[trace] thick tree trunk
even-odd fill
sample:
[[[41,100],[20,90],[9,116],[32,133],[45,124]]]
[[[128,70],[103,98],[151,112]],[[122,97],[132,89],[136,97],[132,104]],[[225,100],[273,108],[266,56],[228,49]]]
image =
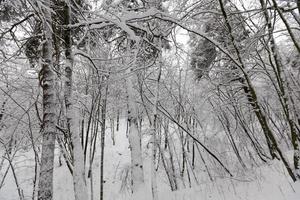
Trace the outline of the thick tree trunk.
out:
[[[42,132],[43,136],[42,149],[41,161],[39,181],[38,188],[38,200],[53,200],[53,178],[54,156],[55,143],[56,133],[56,124],[57,120],[56,109],[56,102],[57,102],[55,86],[55,74],[53,70],[53,66],[52,55],[53,54],[51,25],[52,21],[50,10],[51,0],[45,0],[45,7],[43,10],[44,21],[43,19],[44,39],[42,57],[42,68],[40,72],[41,80],[41,84],[43,91],[43,123]]]

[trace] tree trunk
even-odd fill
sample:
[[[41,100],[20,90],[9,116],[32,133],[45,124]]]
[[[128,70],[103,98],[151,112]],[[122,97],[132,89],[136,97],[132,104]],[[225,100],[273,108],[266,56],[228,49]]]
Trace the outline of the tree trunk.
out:
[[[159,64],[158,74],[156,82],[156,84],[155,99],[153,107],[153,114],[152,129],[153,127],[152,134],[152,151],[151,170],[151,179],[152,199],[154,200],[158,200],[158,196],[157,179],[157,175],[155,167],[156,156],[156,152],[157,146],[160,144],[157,144],[158,128],[158,110],[159,96],[159,92],[160,86],[159,88],[160,83],[162,66],[162,48],[161,48],[160,49],[158,60],[159,58]],[[161,39],[160,37],[160,47],[161,47]]]
[[[105,88],[105,93],[103,99],[103,103],[101,109],[101,123],[102,121],[101,130],[101,147],[100,170],[100,200],[103,200],[103,195],[104,189],[103,191],[104,181],[104,153],[105,143],[105,139],[106,125],[105,127],[106,121],[106,111],[107,101],[108,89],[108,85],[106,85]]]
[[[72,94],[73,80],[73,60],[71,38],[71,34],[70,29],[67,28],[64,33],[64,40],[66,48],[65,52],[66,58],[65,74],[66,78],[64,91],[65,93],[65,99],[67,118],[67,125],[70,132],[72,144],[73,144],[73,148],[72,152],[73,156],[73,167],[74,165],[73,174],[73,179],[75,200],[81,200],[86,199],[88,195],[86,181],[84,162],[84,153],[82,147],[80,135],[79,116],[78,109],[75,108],[75,100]],[[69,4],[65,4],[64,8],[65,20],[65,24],[71,24],[71,9]]]
[[[57,120],[56,107],[57,102],[55,86],[55,74],[53,70],[53,66],[52,53],[53,55],[52,36],[51,25],[52,21],[50,8],[51,0],[45,0],[45,6],[43,10],[43,14],[44,18],[43,21],[44,39],[42,55],[42,68],[40,72],[41,80],[41,86],[43,90],[43,117],[42,132],[43,136],[42,149],[41,161],[39,181],[38,188],[38,200],[53,200],[53,177],[54,159],[54,155],[56,132],[56,124]]]
[[[267,24],[269,40],[270,41],[268,45],[270,49],[270,55],[274,57],[275,67],[272,63],[271,59],[270,59],[272,67],[276,76],[276,79],[278,84],[278,88],[276,88],[277,93],[287,121],[290,129],[291,135],[291,142],[293,146],[294,153],[293,157],[294,165],[294,170],[291,175],[291,178],[295,181],[300,178],[300,154],[299,143],[297,134],[295,124],[292,118],[291,119],[289,100],[289,94],[285,92],[286,86],[282,77],[284,73],[282,60],[275,41],[273,34],[273,28],[270,17],[266,8],[266,3],[262,0],[260,0],[261,7],[262,7],[265,19]],[[300,48],[295,40],[293,35],[288,26],[281,12],[278,8],[276,1],[273,1],[274,5],[278,12],[281,18],[286,25],[294,44],[299,52]]]
[[[138,125],[138,118],[137,107],[134,96],[134,92],[132,80],[133,76],[130,76],[126,81],[127,86],[128,104],[128,117],[129,131],[128,135],[129,139],[129,143],[131,152],[131,178],[132,192],[133,194],[138,193],[140,189],[144,184],[143,164],[142,159],[141,137],[141,133],[139,128]]]

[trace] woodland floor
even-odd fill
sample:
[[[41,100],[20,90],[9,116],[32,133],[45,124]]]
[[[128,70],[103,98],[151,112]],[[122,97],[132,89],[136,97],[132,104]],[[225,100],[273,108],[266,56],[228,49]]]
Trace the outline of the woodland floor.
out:
[[[254,167],[243,172],[239,177],[227,178],[216,178],[216,181],[212,182],[207,178],[203,179],[199,179],[199,185],[195,185],[191,188],[181,189],[175,192],[171,192],[163,170],[159,171],[158,179],[159,199],[168,200],[300,200],[300,183],[293,183],[288,176],[280,162],[274,161],[273,163],[259,167]],[[105,182],[104,187],[104,200],[122,200],[131,199],[127,187],[121,188],[122,181],[126,175],[126,170],[129,170],[130,153],[126,136],[126,127],[124,122],[121,124],[120,131],[116,132],[116,145],[113,146],[109,131],[106,138],[104,178]],[[32,152],[20,151],[16,157],[14,163],[17,173],[17,177],[26,200],[32,199],[32,180],[34,173],[34,166],[33,168],[34,158]],[[58,160],[56,160],[54,176],[54,200],[73,200],[72,178],[65,165],[59,167]],[[4,184],[0,191],[0,200],[15,200],[19,199],[14,179],[10,169]],[[94,199],[98,199],[99,191],[99,156],[96,156],[93,167],[94,175],[94,181],[93,185],[94,191]],[[150,188],[150,164],[146,150],[145,148],[144,163],[146,186]],[[146,192],[139,198],[143,200],[151,199],[151,194]],[[6,165],[1,170],[1,175],[3,175]]]

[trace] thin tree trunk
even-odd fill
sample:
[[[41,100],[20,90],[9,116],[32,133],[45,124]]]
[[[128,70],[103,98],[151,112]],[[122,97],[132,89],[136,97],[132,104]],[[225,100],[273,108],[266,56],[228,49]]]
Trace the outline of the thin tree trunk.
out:
[[[240,79],[240,82],[244,85],[243,88],[250,104],[253,108],[256,115],[261,125],[265,135],[270,151],[271,155],[274,157],[276,156],[275,152],[277,152],[282,160],[291,178],[295,181],[296,179],[295,175],[287,159],[286,159],[279,146],[276,138],[273,132],[270,128],[267,122],[267,120],[265,116],[262,111],[261,107],[258,102],[258,98],[257,97],[256,92],[252,84],[248,74],[245,70],[246,69],[242,59],[234,37],[232,33],[232,28],[230,23],[222,0],[219,0],[220,7],[229,32],[230,37],[231,41],[239,62],[240,64],[236,66],[238,66],[242,72],[244,76],[244,77]],[[265,8],[263,0],[260,0],[262,7]]]
[[[273,27],[267,10],[266,9],[266,5],[264,0],[259,0],[263,10],[268,29],[268,33],[270,41],[270,45],[271,53],[274,58],[275,65],[273,68],[276,78],[278,85],[277,93],[285,115],[290,128],[291,136],[291,142],[293,146],[294,150],[294,157],[293,155],[294,163],[294,170],[291,176],[293,180],[300,179],[300,153],[299,142],[294,121],[291,119],[289,102],[288,99],[288,95],[285,90],[286,88],[282,75],[283,75],[283,66],[280,54],[277,47],[272,31],[273,31]],[[286,26],[289,33],[293,41],[296,48],[300,53],[300,48],[297,42],[293,33],[289,28],[289,26],[282,13],[278,8],[276,1],[272,0],[272,1],[280,16]],[[271,62],[271,66],[273,66],[272,64]]]
[[[152,196],[153,200],[158,200],[158,196],[157,179],[157,175],[155,167],[156,155],[156,151],[158,144],[157,145],[158,126],[158,113],[159,93],[159,87],[161,75],[162,65],[162,52],[159,52],[159,69],[156,83],[155,100],[153,107],[153,120],[152,124],[153,128],[152,133],[152,151],[151,170],[151,182]]]
[[[73,174],[73,179],[75,200],[81,200],[86,199],[88,195],[86,181],[84,162],[84,154],[80,137],[79,116],[78,109],[75,108],[75,100],[72,94],[73,82],[73,61],[71,37],[71,33],[69,28],[67,28],[64,33],[64,40],[66,48],[65,52],[66,58],[65,74],[66,78],[64,91],[65,93],[65,99],[67,118],[67,125],[70,132],[73,148],[72,152],[73,156],[73,167],[74,165]],[[65,23],[66,25],[71,24],[71,9],[69,4],[64,4]]]
[[[101,124],[101,150],[100,167],[100,200],[103,200],[103,196],[104,176],[104,155],[105,143],[105,139],[106,125],[105,127],[106,119],[106,111],[107,99],[108,89],[108,85],[106,85],[105,89],[105,93],[103,98],[103,102],[101,110]]]
[[[120,118],[120,112],[118,108],[117,113],[117,122],[116,129],[117,133],[119,130],[119,126],[120,122],[119,124]]]
[[[142,158],[141,137],[141,133],[139,128],[138,125],[138,119],[137,106],[135,101],[132,76],[130,76],[126,81],[127,86],[128,104],[128,121],[129,131],[128,135],[131,153],[131,177],[132,193],[134,194],[138,193],[141,188],[143,187],[144,183],[143,165]]]
[[[110,122],[111,132],[111,138],[114,146],[115,144],[115,131],[114,118],[110,118]]]

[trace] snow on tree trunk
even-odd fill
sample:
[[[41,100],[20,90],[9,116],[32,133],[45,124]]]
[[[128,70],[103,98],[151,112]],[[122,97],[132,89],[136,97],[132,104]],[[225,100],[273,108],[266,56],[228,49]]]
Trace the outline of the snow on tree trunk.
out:
[[[105,145],[105,144],[106,124],[106,111],[107,103],[108,89],[108,85],[105,86],[105,91],[103,99],[103,103],[101,109],[101,123],[102,121],[101,130],[101,147],[100,164],[100,200],[103,200],[104,190],[104,159],[105,151],[104,153]]]
[[[298,138],[296,133],[293,133],[291,137],[292,137],[292,143],[294,148],[293,161],[294,161],[295,175],[299,181],[300,177],[300,151]],[[294,129],[293,131],[295,131]]]
[[[261,7],[262,7],[267,26],[267,28],[269,39],[268,47],[270,48],[270,54],[274,59],[275,66],[274,64],[273,70],[276,75],[276,80],[278,85],[277,94],[279,98],[281,106],[282,106],[286,120],[289,126],[291,134],[291,142],[293,147],[294,153],[293,158],[294,166],[294,170],[291,172],[289,172],[292,179],[295,181],[300,179],[300,156],[299,141],[296,129],[295,124],[291,116],[290,109],[291,106],[289,105],[290,101],[290,94],[286,90],[288,82],[284,79],[285,71],[282,59],[273,34],[273,26],[268,12],[266,7],[266,3],[262,0],[260,0]],[[275,7],[277,7],[276,3],[277,2],[273,1]],[[289,35],[292,37],[293,41],[293,35]],[[297,48],[297,42],[295,42],[296,46]]]
[[[74,165],[73,172],[73,180],[74,188],[75,200],[81,200],[86,198],[88,193],[87,194],[87,189],[85,176],[84,159],[84,155],[81,143],[80,134],[79,119],[79,115],[78,111],[75,106],[75,99],[72,94],[72,77],[73,59],[71,53],[67,58],[66,63],[66,70],[65,68],[66,73],[65,94],[66,105],[67,119],[67,123],[70,131],[73,148],[73,167]]]
[[[51,27],[52,21],[50,8],[51,0],[44,0],[45,7],[43,9],[43,17],[44,15],[43,23],[44,39],[42,55],[42,68],[40,72],[41,80],[41,84],[43,91],[43,117],[42,132],[43,136],[42,149],[41,161],[39,181],[38,188],[38,200],[53,200],[53,177],[54,159],[54,155],[56,132],[56,121],[57,123],[56,107],[57,97],[56,99],[55,80],[56,78],[53,69],[53,63],[52,56],[53,52],[52,41],[52,32]]]
[[[73,145],[73,167],[74,165],[73,172],[73,180],[74,190],[75,200],[83,200],[87,198],[88,196],[86,180],[84,164],[84,156],[80,138],[79,118],[79,114],[73,103],[72,104],[67,111],[67,116],[69,123],[71,135],[71,137]]]
[[[161,66],[160,66],[156,89],[154,106],[153,107],[153,120],[152,124],[153,128],[152,133],[152,148],[151,173],[151,182],[152,196],[153,200],[158,200],[158,196],[157,179],[157,175],[155,167],[156,155],[157,144],[158,126],[157,122],[158,118],[158,107],[159,89],[159,83],[161,72]]]
[[[76,100],[72,92],[73,84],[73,61],[71,37],[70,29],[67,29],[64,34],[64,38],[66,47],[65,53],[66,57],[65,74],[66,79],[65,82],[65,86],[64,90],[65,94],[65,99],[67,118],[67,125],[70,132],[73,148],[72,154],[73,160],[73,180],[75,200],[83,200],[88,197],[88,193],[86,181],[84,161],[84,154],[81,143],[79,121],[79,115],[78,110],[75,105]],[[71,14],[71,10],[69,5],[65,7],[65,16],[66,24],[70,24],[71,22],[70,18]]]
[[[129,137],[129,142],[131,154],[131,182],[132,190],[133,194],[137,194],[144,184],[143,164],[142,157],[141,137],[141,133],[140,130],[138,126],[138,119],[137,106],[135,101],[134,94],[133,84],[132,82],[133,76],[130,76],[126,81],[127,86],[128,104],[128,109]]]
[[[156,154],[157,145],[158,125],[158,112],[159,94],[161,73],[162,67],[162,48],[161,48],[160,49],[158,60],[159,58],[159,67],[158,74],[156,82],[155,99],[153,107],[153,111],[152,132],[152,151],[151,170],[151,179],[152,199],[154,200],[158,200],[158,196],[157,179],[157,173],[155,168]],[[160,37],[160,47],[161,47],[161,39]]]
[[[74,188],[75,200],[81,200],[86,198],[88,193],[87,192],[84,163],[84,155],[81,143],[80,134],[79,119],[79,115],[78,111],[75,106],[75,99],[72,94],[72,61],[73,59],[71,55],[70,55],[66,62],[66,72],[65,95],[66,105],[67,119],[67,123],[70,131],[73,148],[72,155],[73,153],[73,180]]]

